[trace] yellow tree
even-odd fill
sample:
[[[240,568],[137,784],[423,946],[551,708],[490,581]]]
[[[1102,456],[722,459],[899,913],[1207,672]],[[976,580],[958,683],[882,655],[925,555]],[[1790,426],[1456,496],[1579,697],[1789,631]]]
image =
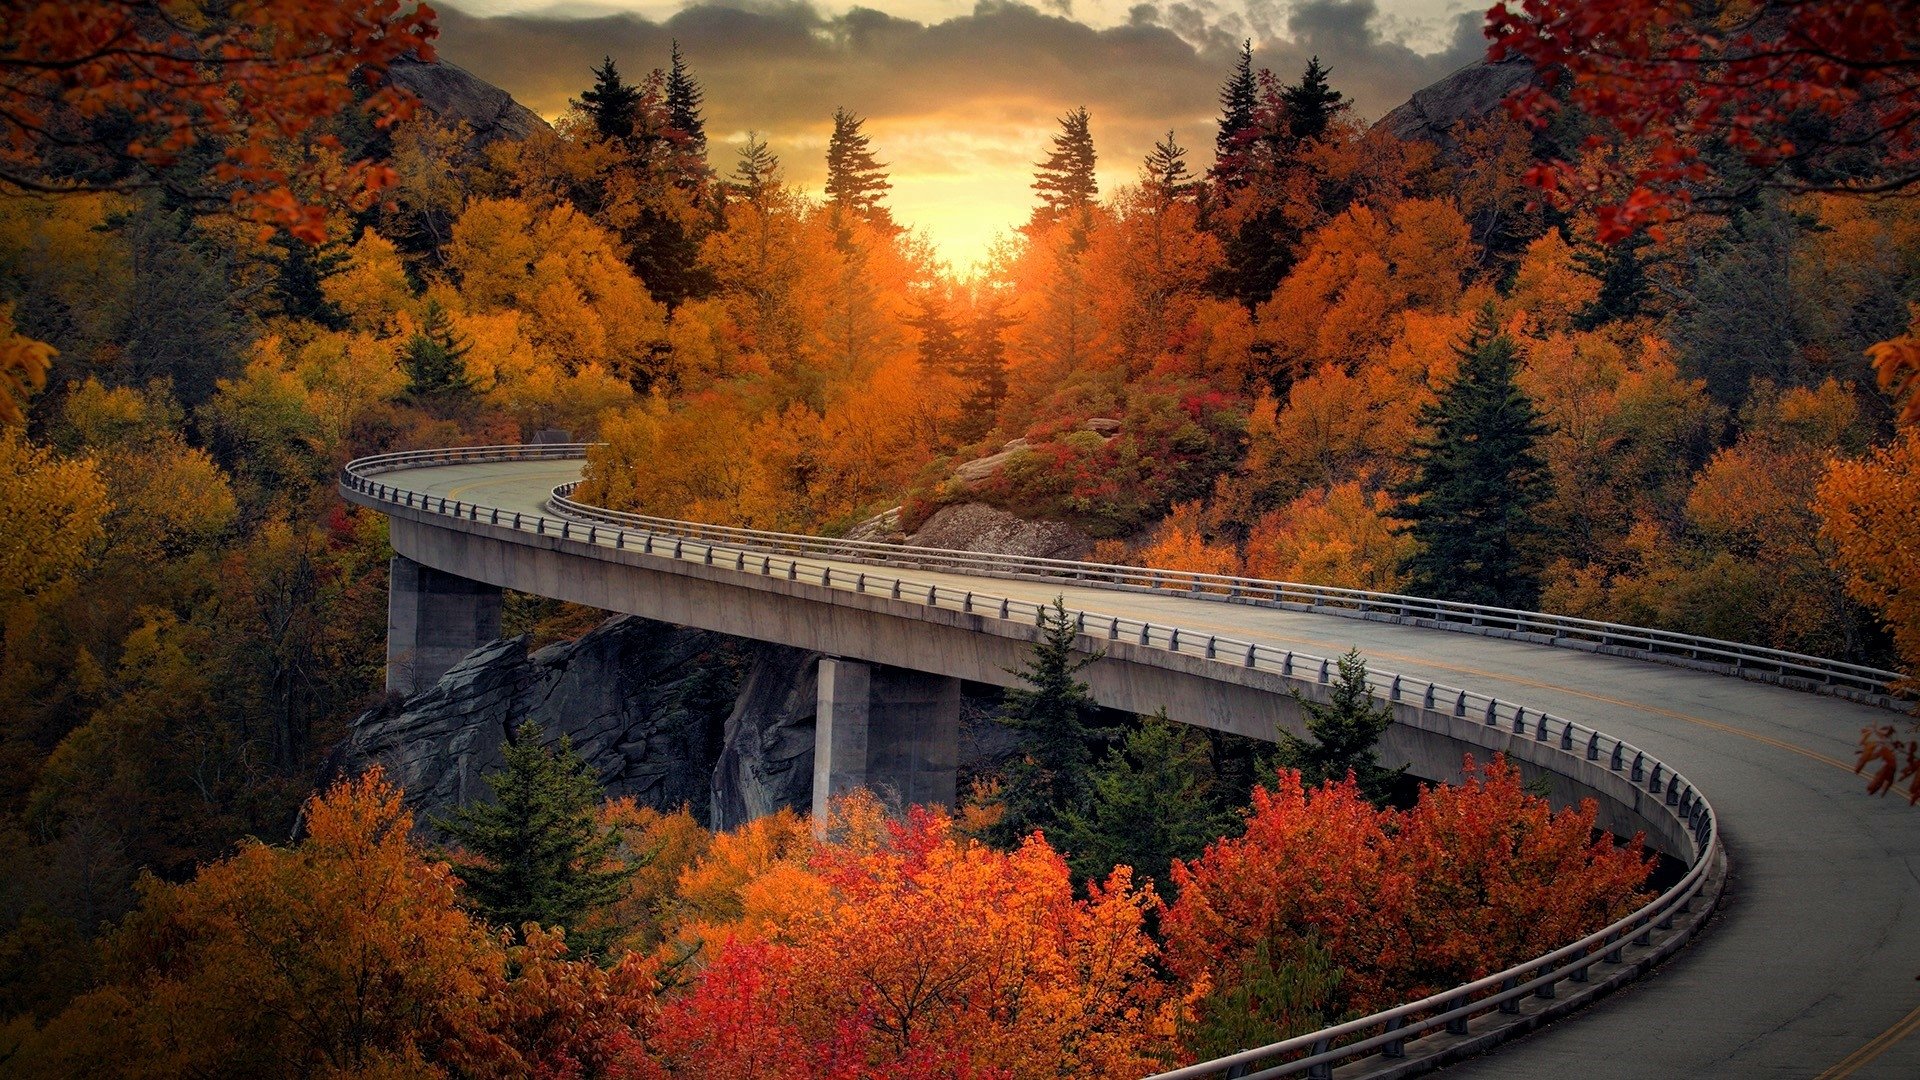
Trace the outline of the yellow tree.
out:
[[[1920,432],[1909,427],[1891,444],[1862,460],[1833,460],[1819,486],[1814,503],[1824,536],[1834,545],[1836,563],[1846,575],[1847,589],[1855,599],[1872,608],[1890,633],[1911,689],[1913,675],[1920,670]],[[1871,790],[1882,791],[1904,782],[1909,802],[1920,802],[1920,740],[1913,731],[1899,738],[1890,724],[1864,731],[1860,769],[1873,768]]]

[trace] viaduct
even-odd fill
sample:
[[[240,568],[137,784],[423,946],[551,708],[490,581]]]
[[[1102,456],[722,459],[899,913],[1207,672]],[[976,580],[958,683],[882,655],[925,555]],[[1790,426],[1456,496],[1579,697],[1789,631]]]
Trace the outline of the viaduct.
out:
[[[1292,693],[1324,695],[1332,659],[1357,646],[1396,721],[1383,738],[1382,756],[1439,782],[1458,778],[1462,754],[1506,753],[1559,804],[1595,798],[1606,828],[1647,841],[1689,868],[1676,886],[1617,926],[1484,981],[1252,1053],[1165,1075],[1168,1080],[1214,1074],[1398,1077],[1444,1064],[1473,1077],[1920,1077],[1920,914],[1920,810],[1866,795],[1851,763],[1862,727],[1901,722],[1886,691],[1894,673],[1676,634],[1401,597],[1220,577],[823,540],[615,514],[570,500],[585,449],[569,445],[408,452],[354,461],[341,475],[346,498],[389,515],[393,548],[389,686],[428,685],[469,651],[498,635],[503,588],[821,652],[814,791],[816,814],[832,794],[860,784],[897,791],[907,801],[952,802],[960,680],[1008,685],[1038,635],[1039,614],[1059,597],[1087,647],[1106,655],[1082,673],[1103,705],[1260,738],[1300,721]],[[1591,1002],[1550,1031],[1477,1057],[1479,1051]]]

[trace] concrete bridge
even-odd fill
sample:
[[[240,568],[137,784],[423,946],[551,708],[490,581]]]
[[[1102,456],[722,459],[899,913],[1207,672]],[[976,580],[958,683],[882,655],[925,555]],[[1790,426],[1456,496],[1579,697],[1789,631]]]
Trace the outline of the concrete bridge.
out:
[[[914,801],[951,799],[959,679],[1008,684],[1033,641],[1039,611],[1060,596],[1089,646],[1107,654],[1084,674],[1102,704],[1262,738],[1299,717],[1286,690],[1322,695],[1330,659],[1357,645],[1396,714],[1382,751],[1432,780],[1456,778],[1462,753],[1506,752],[1562,802],[1593,796],[1609,829],[1637,833],[1692,868],[1677,886],[1617,927],[1478,984],[1283,1045],[1308,1057],[1270,1075],[1318,1073],[1344,1053],[1377,1051],[1334,1075],[1390,1076],[1456,1059],[1624,986],[1542,1034],[1452,1067],[1473,1076],[1920,1077],[1920,936],[1920,818],[1899,801],[1868,798],[1850,764],[1860,728],[1901,719],[1878,703],[1886,673],[1622,627],[1232,579],[858,545],[608,514],[563,498],[580,473],[579,449],[527,447],[389,455],[349,465],[341,486],[347,498],[390,515],[395,552],[388,677],[398,686],[429,682],[467,651],[497,635],[502,587],[823,652],[815,769],[815,801],[857,783],[893,788]],[[1680,949],[1685,953],[1628,986],[1635,976]]]

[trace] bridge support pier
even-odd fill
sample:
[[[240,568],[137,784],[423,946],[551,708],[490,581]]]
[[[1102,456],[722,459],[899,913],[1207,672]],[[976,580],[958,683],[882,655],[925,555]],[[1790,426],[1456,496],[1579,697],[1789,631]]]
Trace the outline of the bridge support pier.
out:
[[[834,658],[822,658],[819,664],[814,760],[813,815],[816,825],[824,825],[831,798],[864,785],[891,803],[954,805],[961,697],[958,678]]]
[[[499,587],[448,574],[398,555],[391,559],[386,685],[387,690],[413,693],[432,686],[468,653],[500,636],[503,591]]]

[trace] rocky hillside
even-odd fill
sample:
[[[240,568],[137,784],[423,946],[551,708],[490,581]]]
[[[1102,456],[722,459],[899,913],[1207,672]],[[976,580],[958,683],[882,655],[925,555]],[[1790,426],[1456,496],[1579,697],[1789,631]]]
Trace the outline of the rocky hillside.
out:
[[[619,616],[571,642],[528,653],[525,636],[496,641],[472,653],[428,691],[361,715],[333,759],[336,770],[354,772],[379,762],[405,790],[411,807],[421,820],[487,794],[482,775],[500,767],[507,733],[529,719],[541,725],[549,739],[567,737],[594,768],[612,796],[630,796],[662,810],[688,804],[703,819],[709,815],[712,765],[720,757],[722,734],[749,660],[740,642],[720,635]]]
[[[1447,145],[1452,126],[1463,120],[1477,119],[1495,114],[1506,95],[1531,80],[1533,68],[1523,57],[1495,63],[1482,61],[1469,65],[1418,91],[1407,101],[1382,117],[1374,126],[1402,140],[1422,140]]]
[[[505,91],[444,60],[429,63],[403,58],[393,62],[388,71],[392,83],[414,93],[425,111],[444,121],[465,123],[472,129],[474,145],[483,145],[501,138],[523,139],[549,126],[544,120]]]
[[[685,806],[715,829],[729,829],[786,806],[805,814],[811,807],[818,653],[618,615],[576,640],[528,653],[525,636],[492,642],[470,654],[431,689],[360,715],[330,762],[331,772],[352,774],[378,763],[404,788],[408,804],[422,824],[470,800],[490,797],[482,776],[501,767],[508,732],[531,719],[553,740],[566,736],[600,777],[607,794],[665,810]],[[967,687],[960,754],[963,775],[1007,752],[1007,734],[989,719],[1000,696],[992,687]]]

